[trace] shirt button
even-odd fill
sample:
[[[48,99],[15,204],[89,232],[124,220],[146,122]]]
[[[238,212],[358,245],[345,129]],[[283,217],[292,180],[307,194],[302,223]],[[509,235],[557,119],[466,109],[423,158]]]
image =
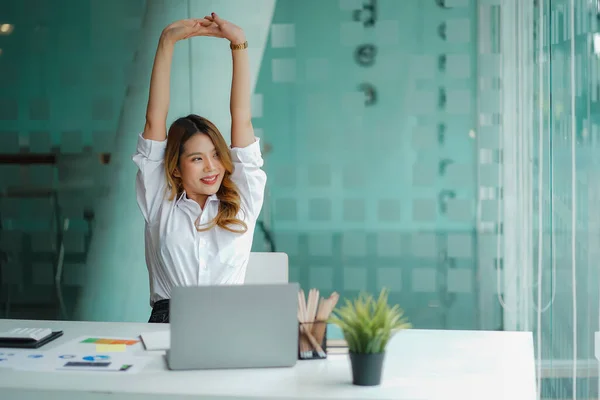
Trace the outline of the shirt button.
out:
[[[207,265],[206,260],[202,259],[201,259],[199,263],[200,269],[206,269]]]
[[[205,239],[201,239],[199,240],[199,244],[201,247],[205,247],[207,242],[206,241]]]

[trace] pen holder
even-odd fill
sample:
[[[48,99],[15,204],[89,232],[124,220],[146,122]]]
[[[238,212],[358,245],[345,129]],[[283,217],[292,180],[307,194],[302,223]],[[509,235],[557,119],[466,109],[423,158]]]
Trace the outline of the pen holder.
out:
[[[315,321],[313,322],[300,322],[298,325],[299,330],[298,359],[302,360],[319,359],[323,359],[327,358],[326,340],[327,328],[327,321]]]

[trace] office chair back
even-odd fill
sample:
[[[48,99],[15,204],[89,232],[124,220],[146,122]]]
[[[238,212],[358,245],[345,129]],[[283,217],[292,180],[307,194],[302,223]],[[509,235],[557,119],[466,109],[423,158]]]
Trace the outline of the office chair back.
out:
[[[263,284],[284,283],[288,283],[289,276],[288,273],[288,257],[286,253],[260,252],[251,252],[250,255],[246,271],[245,282],[247,284]]]

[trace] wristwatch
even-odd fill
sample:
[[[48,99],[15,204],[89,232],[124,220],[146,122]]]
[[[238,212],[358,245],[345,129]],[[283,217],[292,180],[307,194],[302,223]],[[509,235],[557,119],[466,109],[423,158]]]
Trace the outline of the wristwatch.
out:
[[[242,50],[248,48],[248,42],[246,41],[243,43],[239,44],[235,44],[231,43],[230,46],[231,50]]]

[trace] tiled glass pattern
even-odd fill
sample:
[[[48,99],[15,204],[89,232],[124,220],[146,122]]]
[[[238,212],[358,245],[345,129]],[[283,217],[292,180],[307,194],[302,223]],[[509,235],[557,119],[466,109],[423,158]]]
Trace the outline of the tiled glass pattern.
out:
[[[476,176],[476,141],[468,134],[474,127],[477,46],[473,40],[477,11],[472,1],[457,1],[450,13],[432,2],[404,1],[379,1],[375,26],[364,25],[369,16],[364,10],[358,22],[352,16],[368,2],[353,1],[298,2],[278,0],[257,89],[262,96],[262,116],[254,118],[273,150],[268,157],[268,173],[274,177],[270,182],[272,226],[279,250],[290,253],[291,266],[303,287],[320,286],[317,279],[322,278],[327,291],[336,290],[345,295],[378,290],[385,281],[392,291],[392,300],[400,303],[418,326],[438,328],[452,327],[479,328],[474,310],[479,302],[472,284],[477,270],[475,233],[477,181]],[[450,318],[440,318],[460,303],[462,309]],[[458,302],[445,302],[446,291],[456,293]],[[439,38],[439,24],[445,24],[446,39]],[[360,49],[366,43],[378,47],[375,51]],[[303,16],[311,14],[311,24],[305,24]],[[423,37],[415,41],[415,31],[422,31]],[[445,56],[444,67],[440,67],[440,56]]]

